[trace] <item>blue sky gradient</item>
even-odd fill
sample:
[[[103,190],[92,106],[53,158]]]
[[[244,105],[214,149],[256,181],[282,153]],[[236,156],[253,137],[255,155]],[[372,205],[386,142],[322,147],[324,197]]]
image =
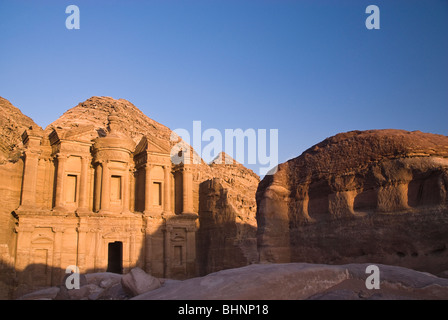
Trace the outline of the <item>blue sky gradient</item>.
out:
[[[105,96],[128,99],[151,118],[173,129],[180,128],[191,130],[193,121],[201,120],[203,129],[279,129],[279,161],[283,162],[298,155],[314,144],[337,133],[353,130],[392,128],[429,132],[448,135],[448,1],[384,0],[323,1],[213,0],[84,1],[0,0],[0,96],[9,100],[44,128],[68,109],[93,96]],[[72,3],[80,8],[80,30],[67,30],[65,8]],[[380,30],[367,30],[365,8],[372,3],[380,8]]]

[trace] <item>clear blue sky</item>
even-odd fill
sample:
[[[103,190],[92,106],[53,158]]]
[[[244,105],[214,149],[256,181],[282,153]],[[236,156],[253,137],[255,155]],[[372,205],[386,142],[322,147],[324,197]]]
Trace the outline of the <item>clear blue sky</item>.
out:
[[[86,1],[0,0],[0,95],[10,101],[43,128],[55,120],[65,111],[92,96],[106,96],[128,99],[151,118],[173,129],[180,128],[191,129],[193,120],[202,120],[202,128],[233,129],[279,129],[279,161],[283,162],[300,154],[310,146],[336,133],[354,130],[392,128],[448,134],[448,0],[411,1],[387,0],[352,1],[230,0]],[[80,8],[80,30],[67,30],[65,8],[72,3]],[[365,9],[372,3],[380,8],[380,30],[367,30]]]

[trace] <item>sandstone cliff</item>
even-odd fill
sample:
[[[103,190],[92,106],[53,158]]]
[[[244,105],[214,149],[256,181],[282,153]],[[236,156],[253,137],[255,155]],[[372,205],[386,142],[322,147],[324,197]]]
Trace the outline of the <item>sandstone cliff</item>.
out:
[[[11,274],[9,272],[11,264],[12,265],[14,253],[13,248],[15,243],[14,222],[10,213],[19,206],[23,168],[23,161],[20,159],[23,148],[21,136],[24,130],[32,127],[36,129],[41,129],[30,118],[22,114],[20,110],[12,105],[8,100],[0,97],[0,299],[5,297],[5,293],[12,282]]]
[[[448,269],[448,209],[447,205],[448,175],[448,137],[426,133],[397,130],[373,130],[342,133],[327,139],[307,150],[300,156],[280,165],[275,175],[265,177],[258,187],[257,196],[258,244],[261,261],[279,262],[300,261],[318,263],[346,263],[371,261],[403,266],[431,272],[438,272]]]
[[[24,130],[30,127],[38,127],[33,120],[23,114],[19,109],[15,107],[7,100],[1,97],[0,98],[0,163],[4,163],[8,160],[12,160],[16,161],[20,156],[20,149],[22,145],[21,136]]]

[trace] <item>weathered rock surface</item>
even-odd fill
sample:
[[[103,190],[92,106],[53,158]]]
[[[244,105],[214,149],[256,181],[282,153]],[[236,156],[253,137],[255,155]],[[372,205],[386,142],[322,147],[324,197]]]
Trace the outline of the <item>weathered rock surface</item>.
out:
[[[148,274],[139,268],[133,268],[128,274],[124,275],[121,279],[121,283],[125,292],[131,296],[135,296],[161,287],[161,283],[159,279],[152,276]]]
[[[400,130],[372,130],[343,133],[327,139],[307,150],[300,156],[280,165],[274,175],[265,177],[260,183],[257,192],[258,245],[261,261],[280,262],[300,261],[314,263],[329,263],[333,264],[360,263],[368,261],[403,266],[419,270],[438,273],[448,269],[448,197],[448,136]]]
[[[11,267],[14,261],[14,256],[13,247],[15,242],[14,223],[11,215],[11,211],[17,208],[20,203],[21,187],[22,186],[23,162],[20,157],[23,150],[23,146],[21,136],[25,129],[32,127],[37,129],[41,129],[30,118],[22,114],[20,110],[12,105],[8,100],[0,97],[0,299],[4,299],[8,297],[11,286],[13,273]]]
[[[448,299],[448,280],[424,273],[405,268],[385,265],[378,265],[380,273],[380,289],[367,289],[365,283],[369,274],[365,274],[367,264],[329,265],[298,263],[291,263],[287,264],[255,264],[239,268],[223,270],[203,277],[190,279],[164,286],[159,289],[134,297],[135,300],[216,300],[300,300],[309,299],[313,300],[336,299],[352,300],[401,299]]]
[[[14,106],[7,100],[1,97],[0,98],[0,163],[5,163],[7,160],[16,161],[20,158],[20,149],[22,146],[21,135],[26,128],[33,127],[38,128],[39,126],[30,118],[24,115],[19,109]]]
[[[238,300],[383,300],[410,299],[448,299],[448,279],[440,278],[430,274],[400,267],[377,264],[379,269],[380,289],[366,289],[366,278],[371,274],[365,272],[368,264],[332,265],[297,263],[288,264],[255,264],[244,267],[224,270],[201,277],[184,280],[157,279],[161,284],[160,288],[151,290],[134,297],[126,293],[121,284],[121,280],[127,276],[110,273],[94,273],[85,275],[87,282],[82,284],[80,289],[67,290],[64,285],[42,289],[22,296],[20,300],[55,300],[59,299],[76,300]],[[62,289],[67,291],[62,297],[61,293]]]
[[[65,282],[65,277],[60,286],[49,287],[26,294],[20,297],[19,300],[125,300],[132,297],[125,292],[121,284],[122,275],[108,272],[101,273],[81,274],[80,277],[80,289],[67,289]]]
[[[257,226],[255,217],[256,209],[255,194],[259,179],[252,171],[239,164],[223,152],[220,157],[233,160],[229,163],[223,162],[212,162],[211,167],[216,178],[209,179],[202,182],[199,187],[199,221],[200,227],[198,231],[198,252],[199,274],[203,275],[224,269],[247,265],[258,261],[256,233]]]

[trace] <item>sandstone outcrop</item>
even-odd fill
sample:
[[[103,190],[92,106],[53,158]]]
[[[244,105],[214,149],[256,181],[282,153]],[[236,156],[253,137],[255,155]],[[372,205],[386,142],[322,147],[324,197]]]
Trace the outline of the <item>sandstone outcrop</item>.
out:
[[[333,136],[310,148],[301,155],[278,166],[278,170],[273,176],[267,176],[260,182],[257,193],[258,244],[261,261],[280,262],[299,261],[303,262],[340,264],[371,261],[402,266],[435,273],[448,269],[448,196],[448,136],[400,130],[371,130],[367,131],[354,131]]]
[[[199,186],[199,195],[200,199],[199,208],[198,252],[199,274],[203,275],[223,269],[232,268],[258,262],[256,235],[257,226],[255,217],[256,209],[255,194],[259,179],[253,172],[229,157],[226,153],[222,153],[210,165],[214,177],[203,181]],[[232,160],[227,162],[223,159]]]
[[[40,128],[31,118],[30,118],[22,114],[20,110],[14,106],[7,100],[1,97],[0,98],[0,163],[3,163],[7,161],[17,161],[20,157],[20,152],[22,147],[21,134],[30,127]]]

